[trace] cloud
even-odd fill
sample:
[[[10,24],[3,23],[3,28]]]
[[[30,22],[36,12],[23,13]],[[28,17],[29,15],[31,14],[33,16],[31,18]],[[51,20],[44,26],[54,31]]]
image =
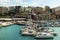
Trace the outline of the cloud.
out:
[[[35,6],[33,7],[39,6],[38,3],[34,2],[33,2],[28,6]]]
[[[39,6],[41,6],[42,7],[47,5],[51,7],[53,7],[60,6],[60,0],[56,1],[58,0],[0,0],[0,6],[14,6],[19,5],[27,7],[28,6],[36,6],[34,7]]]
[[[20,0],[0,0],[0,6],[11,6],[22,5],[24,3]]]
[[[37,2],[34,2],[37,0],[32,0],[28,2],[26,2],[27,0],[26,1],[22,0],[3,0],[5,1],[1,0],[0,1],[0,6],[12,6],[19,5],[27,7],[28,6],[38,6]]]

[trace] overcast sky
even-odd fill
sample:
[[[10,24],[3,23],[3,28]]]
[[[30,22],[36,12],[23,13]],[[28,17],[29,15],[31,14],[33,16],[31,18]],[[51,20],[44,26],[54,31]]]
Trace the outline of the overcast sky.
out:
[[[0,0],[0,6],[8,6],[6,7],[10,6],[14,6],[19,5],[27,7],[28,6],[36,6],[34,7],[38,6],[42,7],[46,6],[55,7],[60,6],[60,0]]]

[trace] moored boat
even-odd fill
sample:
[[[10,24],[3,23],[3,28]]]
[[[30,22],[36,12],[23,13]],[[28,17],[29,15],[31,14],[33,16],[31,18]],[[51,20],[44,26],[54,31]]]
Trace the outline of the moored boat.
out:
[[[35,37],[37,39],[53,39],[55,37],[50,33],[42,32],[38,32]]]
[[[24,27],[21,31],[21,34],[24,35],[33,35],[33,37],[36,33],[36,32],[33,28],[29,27],[25,28]]]

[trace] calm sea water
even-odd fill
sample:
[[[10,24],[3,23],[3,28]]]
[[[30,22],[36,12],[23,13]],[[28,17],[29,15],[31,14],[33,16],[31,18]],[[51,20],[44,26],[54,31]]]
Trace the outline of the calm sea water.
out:
[[[53,38],[55,39],[34,39],[34,37],[30,36],[21,36],[21,34],[19,34],[19,32],[22,27],[23,26],[15,25],[10,25],[12,26],[4,27],[0,28],[0,40],[59,40],[60,38],[60,28],[58,27],[54,28],[55,30],[58,34],[59,35]]]

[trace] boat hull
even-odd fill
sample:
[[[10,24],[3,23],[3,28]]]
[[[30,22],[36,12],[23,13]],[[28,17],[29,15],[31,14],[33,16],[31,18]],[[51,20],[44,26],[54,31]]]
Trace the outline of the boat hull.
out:
[[[53,39],[53,37],[35,37],[35,39]]]

